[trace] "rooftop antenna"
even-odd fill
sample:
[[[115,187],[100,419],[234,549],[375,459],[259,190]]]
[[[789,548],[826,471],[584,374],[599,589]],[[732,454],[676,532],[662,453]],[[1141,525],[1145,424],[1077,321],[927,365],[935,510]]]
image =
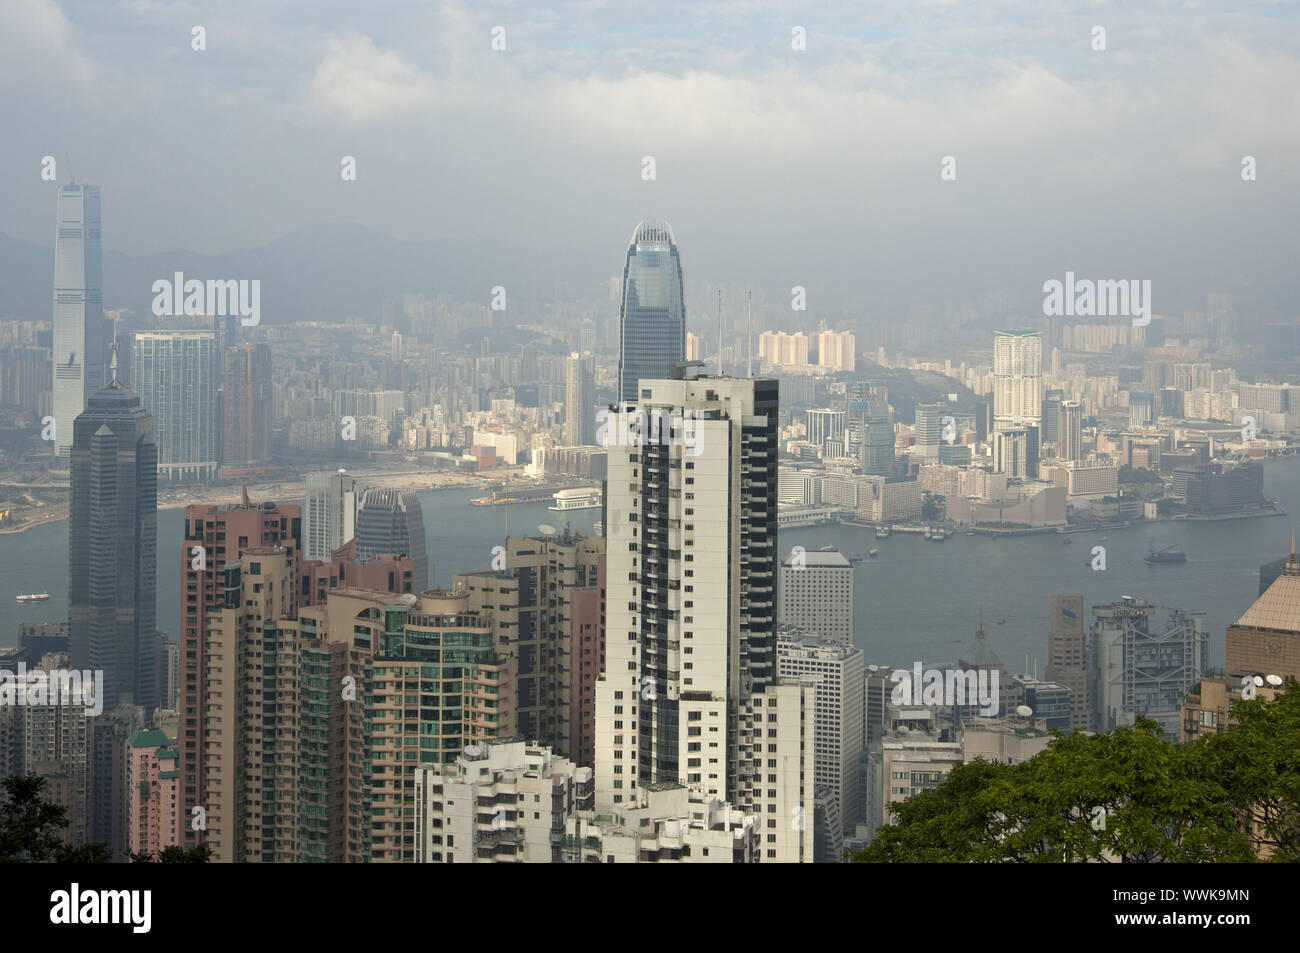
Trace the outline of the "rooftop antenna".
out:
[[[113,326],[113,335],[111,347],[111,359],[110,363],[111,377],[110,387],[115,388],[120,386],[117,378],[118,360],[118,345],[116,339],[117,324],[115,320]]]
[[[69,153],[65,153],[65,159],[67,163],[69,172],[70,184],[76,186],[75,177]]]
[[[719,287],[718,292],[718,306],[717,310],[718,328],[718,376],[723,376],[723,356],[722,352],[723,344],[722,338],[723,332],[722,305],[722,291]]]
[[[747,340],[746,344],[747,358],[747,377],[752,379],[752,290],[747,291]]]

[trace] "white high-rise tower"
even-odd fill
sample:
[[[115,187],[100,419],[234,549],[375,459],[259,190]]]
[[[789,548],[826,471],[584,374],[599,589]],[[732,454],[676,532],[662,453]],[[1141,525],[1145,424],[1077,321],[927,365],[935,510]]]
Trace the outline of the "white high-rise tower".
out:
[[[85,409],[87,399],[103,386],[108,337],[103,316],[100,190],[93,186],[71,184],[58,188],[54,261],[53,316],[53,413],[55,420],[55,455],[62,460],[68,460],[73,437],[73,422]]]
[[[778,561],[776,532],[778,399],[775,379],[704,378],[639,380],[640,399],[608,420],[606,666],[596,688],[596,801],[614,808],[636,806],[655,785],[677,782],[762,819],[764,861],[812,862],[815,683],[778,678],[776,663],[775,584]]]

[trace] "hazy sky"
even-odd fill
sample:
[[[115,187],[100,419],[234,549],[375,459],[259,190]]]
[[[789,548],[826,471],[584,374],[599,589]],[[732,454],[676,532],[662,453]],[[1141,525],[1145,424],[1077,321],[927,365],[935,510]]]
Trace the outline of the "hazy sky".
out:
[[[400,238],[483,236],[565,246],[610,259],[609,275],[621,269],[621,250],[641,217],[666,216],[676,230],[689,278],[794,285],[874,313],[883,301],[960,300],[994,289],[1016,289],[1037,302],[1042,282],[1070,270],[1097,278],[1152,278],[1156,313],[1201,306],[1209,289],[1294,317],[1300,170],[1300,5],[1289,3],[862,2],[407,3],[378,0],[167,2],[160,0],[5,0],[0,6],[0,232],[44,245],[53,244],[53,186],[38,177],[46,153],[103,189],[105,248],[138,254],[185,248],[207,253],[259,245],[313,221],[358,222]],[[341,181],[342,156],[356,156],[358,181]],[[1241,159],[1255,156],[1259,179],[1242,182]],[[941,181],[941,158],[956,158],[956,181]],[[206,29],[206,51],[191,50],[192,27]],[[806,51],[791,49],[794,26],[807,30]],[[656,158],[656,181],[641,179],[645,155]],[[1092,50],[1095,24],[1106,30],[1106,51]],[[491,49],[495,26],[505,28],[505,51]]]

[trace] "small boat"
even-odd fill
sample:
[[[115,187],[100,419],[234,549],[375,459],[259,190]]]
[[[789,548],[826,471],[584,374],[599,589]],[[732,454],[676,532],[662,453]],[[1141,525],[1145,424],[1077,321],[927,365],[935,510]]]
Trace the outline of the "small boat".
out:
[[[48,601],[51,597],[47,591],[42,593],[32,593],[20,594],[16,596],[16,601],[22,603],[39,602]]]
[[[1003,625],[1005,624],[1007,620],[1005,619],[1000,619],[996,620],[996,625]]]
[[[868,555],[871,558],[875,558],[878,554],[878,550],[874,548],[869,550]]]
[[[1153,547],[1144,558],[1144,561],[1151,564],[1164,563],[1185,563],[1187,559],[1186,555],[1179,550],[1177,546],[1168,546],[1157,552]]]
[[[1104,543],[1109,541],[1107,536],[1104,536],[1099,540]]]
[[[976,534],[973,530],[971,531],[967,531],[966,535],[969,536],[975,536]]]

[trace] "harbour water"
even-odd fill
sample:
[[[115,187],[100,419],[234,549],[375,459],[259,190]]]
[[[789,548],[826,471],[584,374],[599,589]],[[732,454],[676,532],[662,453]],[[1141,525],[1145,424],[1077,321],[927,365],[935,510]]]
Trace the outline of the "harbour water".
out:
[[[1070,546],[1053,534],[1000,540],[958,533],[940,545],[906,533],[877,541],[870,529],[834,525],[784,530],[778,540],[783,557],[796,545],[811,550],[830,544],[849,555],[877,548],[880,555],[857,563],[856,640],[871,664],[953,661],[973,639],[981,606],[989,642],[1012,670],[1045,671],[1050,600],[1053,594],[1082,594],[1086,608],[1128,595],[1144,597],[1153,604],[1204,612],[1212,665],[1223,666],[1225,630],[1257,596],[1260,565],[1287,554],[1291,522],[1284,517],[1220,521],[1175,521],[1072,535]],[[543,525],[590,534],[601,510],[553,513],[547,501],[486,509],[466,505],[480,490],[452,489],[420,493],[435,584],[445,587],[456,572],[487,568],[505,533],[534,535]],[[17,622],[67,620],[67,521],[0,538],[0,644],[17,644]],[[159,511],[158,628],[174,636],[178,625],[182,509]],[[1300,497],[1300,461],[1290,458],[1265,464],[1265,493],[1290,509]],[[1184,564],[1150,565],[1142,560],[1152,545],[1179,546],[1189,559]],[[1105,545],[1107,570],[1095,573],[1087,564],[1093,545]],[[14,597],[24,592],[49,592],[53,598],[44,603],[18,604]]]

